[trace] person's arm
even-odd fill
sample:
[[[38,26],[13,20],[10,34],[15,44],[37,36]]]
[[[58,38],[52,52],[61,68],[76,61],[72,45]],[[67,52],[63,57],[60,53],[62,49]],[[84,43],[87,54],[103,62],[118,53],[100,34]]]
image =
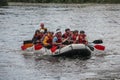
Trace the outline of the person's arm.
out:
[[[57,43],[57,39],[58,41],[57,37],[54,37],[53,40],[53,44],[56,45],[60,45],[62,43]]]
[[[64,39],[63,37],[62,43],[66,42],[69,38]]]

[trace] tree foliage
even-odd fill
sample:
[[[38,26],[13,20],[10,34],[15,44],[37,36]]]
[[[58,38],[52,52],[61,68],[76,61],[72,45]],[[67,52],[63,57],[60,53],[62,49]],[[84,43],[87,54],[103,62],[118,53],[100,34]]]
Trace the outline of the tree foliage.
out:
[[[7,0],[0,0],[0,6],[4,6],[8,5]]]
[[[120,0],[7,0],[11,2],[30,2],[30,3],[33,3],[34,2],[34,3],[120,3]],[[6,1],[6,0],[2,0],[2,1]],[[1,1],[1,0],[0,0]]]

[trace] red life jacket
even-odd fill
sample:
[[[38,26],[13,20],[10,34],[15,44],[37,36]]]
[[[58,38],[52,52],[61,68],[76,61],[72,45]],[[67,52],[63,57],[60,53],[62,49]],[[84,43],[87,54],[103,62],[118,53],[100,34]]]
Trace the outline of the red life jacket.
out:
[[[52,37],[47,37],[50,39],[46,42],[52,45]]]
[[[78,35],[73,35],[72,38],[73,42],[74,40],[75,42]]]
[[[42,38],[44,36],[42,35],[35,34],[34,37],[35,38]]]
[[[56,43],[61,43],[62,41],[62,36],[60,36],[56,34],[55,35],[54,37],[57,37],[57,39]],[[58,45],[54,44],[52,45],[56,46]]]
[[[68,38],[70,35],[68,33],[64,33],[63,36],[63,38]]]
[[[37,38],[38,36],[38,34],[35,34],[34,37]]]
[[[81,43],[85,44],[87,42],[85,38],[86,38],[86,35],[85,34],[83,35],[80,34],[78,39],[79,41],[79,43]]]
[[[58,40],[55,42],[60,43],[62,42],[62,37],[57,35],[56,36]]]

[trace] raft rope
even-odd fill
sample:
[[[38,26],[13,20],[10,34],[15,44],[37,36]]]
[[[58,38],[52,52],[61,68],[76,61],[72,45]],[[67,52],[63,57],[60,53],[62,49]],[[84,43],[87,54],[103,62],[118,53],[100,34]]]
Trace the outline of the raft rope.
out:
[[[72,44],[68,47],[72,47],[71,48],[73,51],[73,47]]]

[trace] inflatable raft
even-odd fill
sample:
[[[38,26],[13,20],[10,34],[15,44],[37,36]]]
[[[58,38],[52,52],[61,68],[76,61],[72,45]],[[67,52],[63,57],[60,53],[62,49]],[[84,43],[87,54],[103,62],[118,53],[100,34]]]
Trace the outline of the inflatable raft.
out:
[[[58,49],[53,47],[53,49],[51,48],[52,49],[48,49],[39,44],[35,45],[30,42],[32,41],[24,41],[23,45],[21,47],[22,50],[24,54],[30,55],[28,54],[33,55],[35,54],[36,56],[36,54],[41,56],[42,55],[49,55],[57,57],[58,56],[67,56],[65,57],[79,56],[84,57],[91,56],[92,51],[94,51],[94,49],[100,50],[104,51],[105,50],[105,46],[99,45],[99,44],[103,43],[102,40],[96,40],[92,42],[87,45],[83,44],[71,44],[64,47]]]
[[[38,56],[44,55],[48,55],[56,57],[62,56],[69,57],[77,56],[84,57],[91,56],[91,54],[92,50],[87,46],[83,44],[71,44],[69,45],[68,45],[62,48],[57,49],[53,52],[52,53],[51,49],[49,49],[42,47],[41,49],[37,50],[34,49],[34,46],[30,47],[23,51],[24,55],[26,53],[28,56],[29,52],[31,56],[31,52],[32,53]]]
[[[92,52],[89,47],[83,44],[72,44],[68,45],[62,48],[58,49],[54,52],[51,54],[54,56],[67,56],[65,57],[79,56],[84,57],[91,56],[91,52]]]

